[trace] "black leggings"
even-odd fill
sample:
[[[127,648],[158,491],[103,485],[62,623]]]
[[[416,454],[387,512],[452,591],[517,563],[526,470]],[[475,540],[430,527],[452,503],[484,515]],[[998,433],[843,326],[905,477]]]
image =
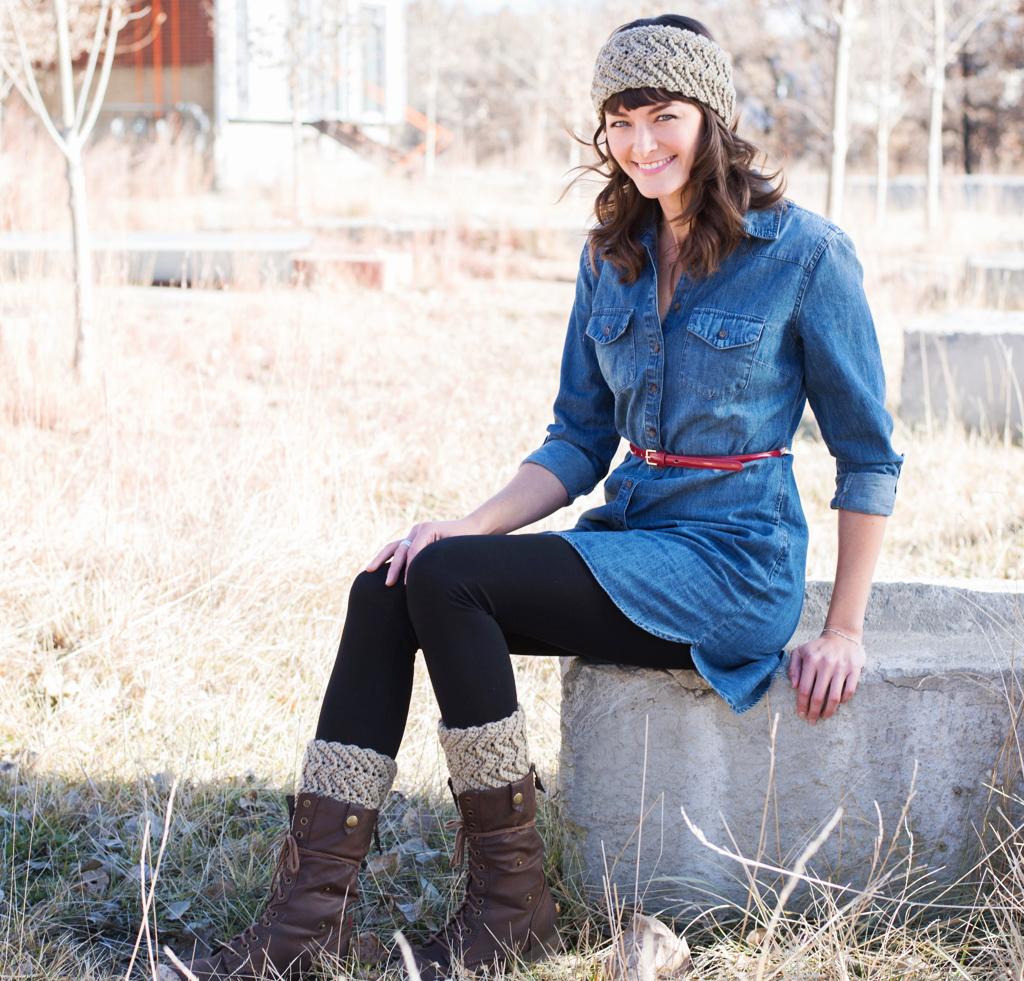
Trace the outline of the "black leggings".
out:
[[[505,535],[468,535],[440,539],[422,549],[407,568],[407,581],[385,586],[388,562],[372,572],[362,571],[353,580],[338,653],[321,707],[316,738],[363,746],[394,758],[401,742],[410,703],[415,653],[421,648],[443,721],[448,727],[465,728],[505,718],[517,708],[517,693],[510,655],[574,655],[653,668],[693,668],[689,644],[663,640],[631,622],[605,593],[573,546],[556,534],[525,533]]]

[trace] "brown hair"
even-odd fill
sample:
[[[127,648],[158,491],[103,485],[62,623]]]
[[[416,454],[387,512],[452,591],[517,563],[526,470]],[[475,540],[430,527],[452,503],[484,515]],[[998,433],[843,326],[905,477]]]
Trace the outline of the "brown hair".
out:
[[[644,197],[630,178],[605,149],[605,111],[619,112],[668,101],[682,101],[698,107],[703,117],[700,141],[690,175],[680,194],[681,203],[688,198],[678,223],[691,229],[681,244],[677,261],[694,277],[711,275],[744,238],[743,217],[747,209],[763,210],[777,203],[784,195],[785,179],[773,187],[782,170],[762,175],[751,165],[761,150],[735,133],[738,117],[728,125],[704,103],[675,91],[651,86],[619,92],[607,99],[591,142],[570,133],[578,142],[593,148],[601,163],[580,165],[577,170],[596,173],[608,180],[596,198],[593,212],[599,223],[589,234],[591,267],[597,272],[595,255],[600,254],[623,272],[622,283],[631,284],[639,277],[647,258],[638,237],[641,229],[660,214],[659,202]],[[666,25],[689,30],[714,40],[706,27],[695,19],[672,14],[632,21],[616,29],[615,33],[639,26]],[[568,186],[583,176],[581,172]]]

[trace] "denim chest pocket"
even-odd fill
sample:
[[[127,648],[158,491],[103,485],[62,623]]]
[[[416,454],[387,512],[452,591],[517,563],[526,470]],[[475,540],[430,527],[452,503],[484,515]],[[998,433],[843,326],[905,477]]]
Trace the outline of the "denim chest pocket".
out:
[[[705,398],[722,398],[737,394],[747,386],[751,373],[756,351],[766,322],[765,318],[708,308],[696,308],[688,320],[682,355],[683,382]]]
[[[634,312],[633,308],[615,308],[607,307],[593,310],[584,333],[595,342],[596,357],[601,371],[612,392],[618,393],[633,381],[637,372],[635,330],[632,323]]]

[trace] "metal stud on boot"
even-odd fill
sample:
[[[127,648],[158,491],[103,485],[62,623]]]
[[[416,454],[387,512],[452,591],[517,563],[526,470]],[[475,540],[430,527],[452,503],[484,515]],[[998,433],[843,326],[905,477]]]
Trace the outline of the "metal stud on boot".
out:
[[[357,872],[368,851],[378,815],[377,810],[315,794],[301,793],[287,797],[291,828],[283,839],[271,883],[270,894],[258,919],[208,957],[180,960],[199,981],[220,981],[224,979],[251,979],[263,976],[297,978],[311,967],[315,957],[325,952],[339,959],[347,955],[353,927],[350,911],[358,895]],[[188,978],[185,974],[165,964],[161,969],[164,978]]]
[[[448,976],[450,966],[457,963],[470,970],[485,966],[498,971],[512,960],[537,961],[562,946],[556,927],[557,911],[544,875],[544,845],[536,826],[536,788],[539,784],[532,764],[528,773],[518,781],[499,788],[467,790],[459,795],[451,787],[460,815],[452,866],[461,864],[465,853],[468,874],[463,904],[453,918],[423,944],[412,951],[423,981],[440,981]]]

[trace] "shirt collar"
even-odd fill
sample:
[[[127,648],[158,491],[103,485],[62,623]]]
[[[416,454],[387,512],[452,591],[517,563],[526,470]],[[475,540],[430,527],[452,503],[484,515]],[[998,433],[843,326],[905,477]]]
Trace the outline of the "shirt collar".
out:
[[[783,208],[777,205],[767,210],[747,210],[744,215],[743,222],[745,232],[750,236],[768,240],[776,239],[779,233]],[[648,218],[639,235],[639,241],[648,248],[653,257],[655,241],[656,222],[659,216],[658,209],[654,209],[652,215]]]

